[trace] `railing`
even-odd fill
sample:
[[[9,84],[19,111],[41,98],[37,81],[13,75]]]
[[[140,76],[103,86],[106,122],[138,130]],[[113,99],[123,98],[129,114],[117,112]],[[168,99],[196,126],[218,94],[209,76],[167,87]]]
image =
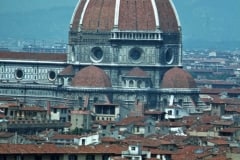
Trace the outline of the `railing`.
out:
[[[132,31],[112,31],[111,34],[111,38],[109,39],[114,40],[147,40],[156,41],[160,41],[162,40],[161,33],[160,31],[151,31],[153,32],[145,31],[134,31],[136,32]]]

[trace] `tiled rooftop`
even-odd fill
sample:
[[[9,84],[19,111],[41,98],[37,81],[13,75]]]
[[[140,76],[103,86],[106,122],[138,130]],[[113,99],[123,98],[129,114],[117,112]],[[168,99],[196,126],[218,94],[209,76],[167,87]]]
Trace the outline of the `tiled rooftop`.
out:
[[[143,78],[149,77],[147,73],[138,67],[136,67],[134,68],[127,73],[126,76],[133,77],[142,77],[140,78],[144,77]]]
[[[94,31],[92,30],[107,31],[111,31],[114,27],[114,18],[116,10],[115,9],[116,4],[116,0],[109,1],[97,0],[99,1],[90,0],[86,8],[84,16],[83,15],[84,7],[87,1],[83,0],[77,7],[75,14],[73,18],[72,26],[72,30],[77,31],[80,21],[81,16],[83,16],[82,26],[82,30],[87,30]],[[151,0],[140,1],[136,1],[120,0],[118,26],[121,31],[130,30],[156,30],[157,27],[154,12],[154,8]],[[171,5],[168,0],[156,0],[156,7],[158,15],[158,20],[160,24],[160,29],[164,32],[179,32],[179,27],[177,23],[177,18]]]
[[[70,76],[74,75],[74,70],[72,65],[68,65],[67,67],[62,70],[59,74],[60,75],[66,76]]]
[[[74,77],[72,81],[72,86],[77,87],[111,87],[111,83],[110,79],[106,73],[101,69],[95,66],[89,66],[80,70]]]
[[[43,112],[48,111],[42,107],[33,106],[29,107],[30,106],[26,106],[21,108],[20,109],[20,110],[25,111],[34,111]]]
[[[53,140],[61,139],[64,140],[62,139],[69,140],[73,140],[75,138],[79,138],[82,136],[76,135],[62,134],[56,134],[52,137],[50,138]]]
[[[67,60],[67,56],[66,54],[54,53],[38,53],[22,52],[14,52],[0,51],[0,59],[3,60],[25,60],[42,61],[51,61],[66,62]]]
[[[176,68],[169,69],[164,75],[161,86],[163,88],[195,88],[197,87],[195,81],[191,75],[186,71],[180,68],[174,67]]]
[[[129,117],[125,118],[116,124],[117,125],[121,126],[128,125],[133,123],[142,122],[144,121],[145,117],[131,116],[133,117]]]
[[[127,150],[127,147],[122,146],[118,145],[103,145],[87,146],[59,147],[53,144],[44,144],[40,145],[28,144],[0,144],[0,153],[3,154],[49,154],[69,154],[67,153],[76,154],[88,154],[86,153],[99,154],[105,153],[108,154],[115,154],[120,155],[122,150]]]

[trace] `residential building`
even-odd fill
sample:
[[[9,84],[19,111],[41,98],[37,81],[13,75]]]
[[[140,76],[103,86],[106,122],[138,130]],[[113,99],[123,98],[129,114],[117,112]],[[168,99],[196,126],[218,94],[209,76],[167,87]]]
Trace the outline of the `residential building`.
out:
[[[84,110],[75,110],[71,111],[71,127],[70,129],[72,130],[77,129],[90,130],[91,128],[91,126],[93,122],[93,116],[91,112],[92,111]]]

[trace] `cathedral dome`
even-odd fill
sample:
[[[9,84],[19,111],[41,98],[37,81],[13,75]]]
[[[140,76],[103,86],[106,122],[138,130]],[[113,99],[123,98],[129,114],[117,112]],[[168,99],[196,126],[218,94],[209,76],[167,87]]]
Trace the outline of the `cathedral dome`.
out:
[[[73,14],[71,21],[71,31],[81,31],[79,30],[87,31],[111,31],[115,28],[121,31],[145,31],[147,30],[154,31],[159,28],[163,32],[179,32],[180,22],[172,0],[80,0],[77,5]]]
[[[89,66],[80,70],[74,77],[72,81],[72,86],[81,87],[111,87],[111,83],[109,78],[107,74],[101,69],[97,67],[93,66]]]
[[[165,73],[162,81],[161,88],[197,88],[196,85],[195,81],[191,75],[189,73],[184,70],[176,67],[169,70]]]

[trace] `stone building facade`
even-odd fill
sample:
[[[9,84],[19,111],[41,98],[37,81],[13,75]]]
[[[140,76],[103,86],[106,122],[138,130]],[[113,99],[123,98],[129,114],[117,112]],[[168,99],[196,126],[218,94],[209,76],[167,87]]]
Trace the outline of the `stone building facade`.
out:
[[[23,103],[36,105],[45,107],[63,104],[73,108],[77,108],[93,110],[94,104],[117,104],[120,108],[120,116],[125,116],[131,112],[137,111],[141,108],[146,109],[154,109],[163,110],[164,106],[175,105],[191,108],[189,111],[194,112],[198,106],[199,100],[198,96],[199,92],[192,77],[187,72],[182,69],[182,49],[181,26],[175,7],[171,0],[150,0],[140,1],[118,0],[100,0],[96,1],[92,0],[82,0],[77,3],[70,23],[68,52],[64,54],[28,53],[0,52],[0,96],[14,97]]]

